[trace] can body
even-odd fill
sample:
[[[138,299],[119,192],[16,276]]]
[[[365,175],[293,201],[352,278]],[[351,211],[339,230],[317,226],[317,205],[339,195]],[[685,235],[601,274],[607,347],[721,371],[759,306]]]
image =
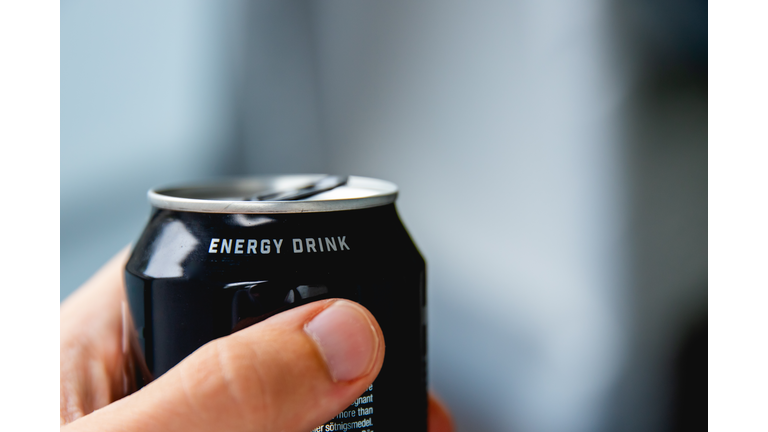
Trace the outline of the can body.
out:
[[[426,302],[425,263],[398,217],[394,203],[359,209],[306,213],[211,213],[155,208],[126,266],[126,290],[135,332],[134,340],[138,352],[137,382],[140,387],[164,373],[205,343],[230,334],[285,310],[313,301],[330,298],[346,298],[362,304],[375,316],[383,331],[387,348],[383,367],[373,386],[353,405],[317,430],[426,430]]]

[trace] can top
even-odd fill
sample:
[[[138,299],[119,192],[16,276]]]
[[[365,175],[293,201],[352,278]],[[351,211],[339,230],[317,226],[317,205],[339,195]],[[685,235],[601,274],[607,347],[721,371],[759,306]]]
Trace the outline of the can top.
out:
[[[179,211],[209,213],[246,213],[257,214],[280,213],[305,213],[328,212],[369,208],[393,203],[397,196],[398,190],[396,185],[388,181],[358,176],[332,176],[319,174],[307,175],[280,175],[240,178],[194,185],[152,189],[147,194],[151,204],[158,208]]]

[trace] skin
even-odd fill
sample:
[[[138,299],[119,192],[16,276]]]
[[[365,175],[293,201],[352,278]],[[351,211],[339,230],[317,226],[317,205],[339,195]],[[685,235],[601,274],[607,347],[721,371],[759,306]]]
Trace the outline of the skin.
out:
[[[306,324],[338,300],[319,301],[287,311],[236,333],[206,344],[175,367],[139,391],[132,387],[133,367],[129,341],[122,336],[126,315],[122,272],[129,252],[125,248],[61,305],[60,362],[60,420],[63,431],[235,431],[286,431],[305,432],[335,416],[362,394],[379,373],[385,355],[384,337],[374,317],[361,306],[354,304],[368,319],[375,335],[371,364],[357,377],[347,380],[334,380],[318,346],[305,330]],[[431,394],[428,411],[429,432],[452,432],[453,428],[448,410]]]

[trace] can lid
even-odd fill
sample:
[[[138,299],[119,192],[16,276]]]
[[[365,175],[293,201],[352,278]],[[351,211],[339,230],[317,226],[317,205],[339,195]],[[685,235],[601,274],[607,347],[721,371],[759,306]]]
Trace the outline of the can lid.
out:
[[[320,174],[310,175],[281,175],[240,178],[194,185],[150,189],[148,193],[149,202],[156,208],[180,211],[210,213],[304,213],[337,211],[369,208],[393,203],[397,196],[398,190],[396,185],[388,181],[358,176],[332,176]]]

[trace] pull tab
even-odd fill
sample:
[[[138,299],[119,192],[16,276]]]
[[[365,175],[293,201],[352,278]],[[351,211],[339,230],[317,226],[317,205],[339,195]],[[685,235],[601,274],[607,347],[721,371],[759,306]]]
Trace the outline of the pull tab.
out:
[[[327,176],[317,181],[302,188],[285,191],[273,192],[262,194],[256,194],[246,200],[250,201],[284,201],[304,199],[346,184],[348,180],[348,176]]]

